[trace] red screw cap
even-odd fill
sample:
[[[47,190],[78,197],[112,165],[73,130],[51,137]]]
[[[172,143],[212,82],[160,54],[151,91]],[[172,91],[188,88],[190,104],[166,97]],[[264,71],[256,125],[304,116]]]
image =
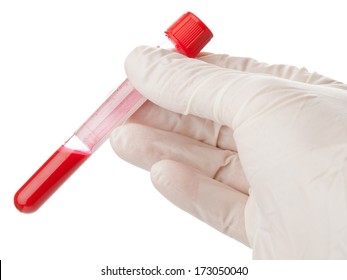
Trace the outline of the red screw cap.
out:
[[[191,12],[188,12],[183,15],[167,29],[166,34],[173,43],[178,51],[188,57],[196,57],[197,55],[210,40],[213,36],[212,32],[209,29],[200,19]]]

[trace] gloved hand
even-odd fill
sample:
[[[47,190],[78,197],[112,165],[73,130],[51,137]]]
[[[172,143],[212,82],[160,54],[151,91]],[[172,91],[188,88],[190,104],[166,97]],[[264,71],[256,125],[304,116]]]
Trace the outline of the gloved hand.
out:
[[[129,80],[149,101],[124,125],[115,129],[111,137],[112,146],[118,155],[133,164],[151,171],[151,178],[154,185],[165,197],[181,208],[224,233],[250,246],[256,259],[334,259],[347,258],[347,86],[328,78],[292,66],[263,64],[251,59],[230,57],[226,55],[207,54],[197,59],[189,59],[177,53],[161,49],[142,46],[137,48],[128,56],[125,65]]]

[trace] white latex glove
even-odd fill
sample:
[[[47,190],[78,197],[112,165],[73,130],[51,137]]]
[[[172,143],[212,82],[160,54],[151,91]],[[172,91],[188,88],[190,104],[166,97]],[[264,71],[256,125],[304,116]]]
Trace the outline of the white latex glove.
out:
[[[254,259],[347,259],[347,86],[325,77],[292,66],[263,64],[251,59],[230,57],[226,55],[208,54],[198,59],[189,59],[179,54],[161,49],[142,46],[135,49],[128,57],[125,65],[129,80],[149,101],[123,126],[116,128],[111,137],[112,146],[118,155],[131,163],[151,171],[151,177],[154,185],[165,197],[181,208],[226,234],[252,247]]]

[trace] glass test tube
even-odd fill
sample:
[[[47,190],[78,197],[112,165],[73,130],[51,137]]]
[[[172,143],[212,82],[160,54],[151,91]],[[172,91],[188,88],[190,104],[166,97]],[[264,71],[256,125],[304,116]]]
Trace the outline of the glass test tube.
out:
[[[14,201],[16,208],[23,213],[30,213],[36,211],[90,156],[94,152],[107,137],[112,129],[122,123],[134,113],[146,100],[126,79],[88,119],[47,161],[43,164],[15,194]],[[205,45],[209,42],[213,35],[205,24],[191,12],[188,12],[183,15],[173,24],[165,32],[170,41],[174,44],[177,51],[189,57],[195,57]]]

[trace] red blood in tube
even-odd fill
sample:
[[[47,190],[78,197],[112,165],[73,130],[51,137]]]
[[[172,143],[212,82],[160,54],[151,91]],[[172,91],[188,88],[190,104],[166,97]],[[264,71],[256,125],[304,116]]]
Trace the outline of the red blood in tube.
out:
[[[17,192],[14,198],[15,205],[18,210],[25,213],[30,213],[35,211],[66,181],[91,154],[91,153],[66,148],[65,146],[61,146]],[[81,142],[92,150],[105,137],[116,124],[119,124],[132,114],[144,101],[143,97],[126,81],[117,89],[110,96],[84,124],[74,134]],[[174,44],[177,50],[181,53],[189,57],[195,57],[214,35],[201,20],[188,11],[169,27],[165,33]]]
[[[30,213],[36,211],[70,176],[91,154],[86,152],[78,151],[69,149],[64,146],[61,146],[32,176],[17,192],[14,198],[15,205],[18,210],[24,213]]]

